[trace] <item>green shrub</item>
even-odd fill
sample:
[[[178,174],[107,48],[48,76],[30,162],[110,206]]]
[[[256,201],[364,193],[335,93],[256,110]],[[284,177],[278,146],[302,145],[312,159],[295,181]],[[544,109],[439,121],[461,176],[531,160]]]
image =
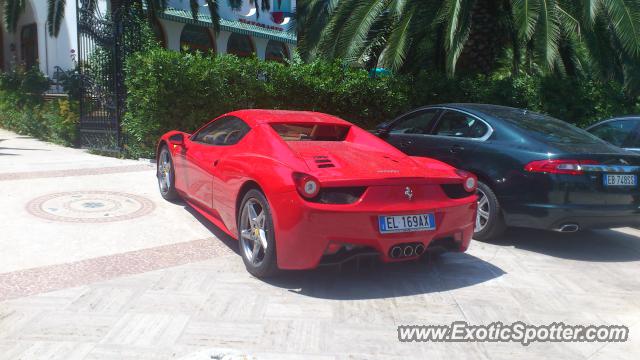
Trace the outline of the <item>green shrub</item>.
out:
[[[640,104],[625,93],[622,86],[613,81],[603,81],[586,78],[573,78],[554,76],[537,77],[524,74],[516,78],[507,77],[501,78],[489,76],[466,77],[451,79],[442,74],[423,72],[415,80],[414,92],[410,94],[412,107],[441,103],[462,102],[495,104],[523,108],[548,114],[579,126],[585,126],[609,117],[640,112]]]
[[[154,151],[154,144],[162,133],[172,129],[179,129],[192,132],[207,121],[229,111],[247,108],[293,109],[319,111],[334,114],[366,127],[370,127],[399,113],[407,108],[406,83],[399,78],[370,79],[366,71],[343,67],[340,62],[328,62],[318,61],[308,64],[297,63],[285,64],[262,61],[256,58],[242,59],[231,55],[215,56],[174,52],[162,49],[154,49],[133,55],[128,61],[126,69],[127,105],[123,128],[128,140],[126,147],[130,157],[151,156]]]
[[[45,100],[43,94],[49,87],[49,81],[38,69],[25,70],[18,68],[0,75],[0,126],[23,134],[65,145],[74,145],[76,138],[76,127],[78,119],[78,102],[65,99]]]

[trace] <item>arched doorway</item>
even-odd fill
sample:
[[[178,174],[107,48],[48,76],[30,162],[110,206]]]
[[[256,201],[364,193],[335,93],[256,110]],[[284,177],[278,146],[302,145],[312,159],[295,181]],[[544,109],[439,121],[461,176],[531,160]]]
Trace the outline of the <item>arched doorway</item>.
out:
[[[20,34],[20,46],[21,60],[25,67],[29,69],[37,65],[38,63],[38,44],[37,25],[35,23],[22,26]]]
[[[188,24],[190,25],[185,25],[181,33],[180,42],[181,49],[186,49],[191,52],[199,51],[207,53],[212,50],[215,53],[215,44],[208,28]]]
[[[275,61],[284,63],[285,61],[289,59],[289,55],[287,47],[283,42],[273,40],[269,40],[267,44],[265,55],[265,60]]]
[[[235,55],[239,57],[248,57],[255,53],[255,48],[251,39],[249,36],[236,33],[232,33],[228,39],[227,48],[227,53]]]

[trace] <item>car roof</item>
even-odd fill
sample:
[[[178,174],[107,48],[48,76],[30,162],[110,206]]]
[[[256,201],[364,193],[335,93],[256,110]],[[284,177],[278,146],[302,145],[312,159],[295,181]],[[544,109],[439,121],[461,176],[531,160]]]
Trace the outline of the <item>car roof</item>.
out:
[[[614,121],[635,120],[640,120],[640,115],[628,115],[624,116],[616,117],[600,121],[587,127],[586,129],[588,130],[600,125],[606,123]]]
[[[245,121],[250,125],[256,125],[268,123],[319,123],[339,125],[351,125],[351,123],[337,117],[323,113],[308,111],[274,110],[262,109],[247,109],[243,110],[239,110],[228,113],[227,116],[235,116]]]

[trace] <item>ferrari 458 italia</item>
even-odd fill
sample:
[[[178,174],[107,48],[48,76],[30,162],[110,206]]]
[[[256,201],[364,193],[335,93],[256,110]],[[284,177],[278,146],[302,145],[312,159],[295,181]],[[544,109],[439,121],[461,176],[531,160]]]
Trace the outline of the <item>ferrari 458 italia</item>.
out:
[[[355,256],[374,255],[386,262],[416,259],[428,250],[466,251],[473,233],[476,213],[476,179],[473,175],[432,159],[408,156],[366,131],[346,121],[322,113],[260,110],[244,110],[225,114],[207,124],[191,135],[183,132],[171,131],[161,137],[157,150],[157,175],[162,196],[169,201],[180,197],[210,221],[239,242],[240,252],[248,271],[258,277],[269,276],[279,269],[309,269],[325,263],[341,262]]]

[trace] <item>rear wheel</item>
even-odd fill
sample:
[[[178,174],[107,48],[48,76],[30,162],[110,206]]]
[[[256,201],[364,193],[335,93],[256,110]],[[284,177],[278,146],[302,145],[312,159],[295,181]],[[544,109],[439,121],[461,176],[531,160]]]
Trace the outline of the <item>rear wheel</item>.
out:
[[[238,234],[240,252],[248,272],[258,278],[264,278],[274,275],[277,271],[275,240],[274,228],[270,209],[266,198],[263,193],[253,188],[247,192],[242,201],[239,215]]]
[[[478,187],[477,191],[478,197],[478,206],[476,222],[474,234],[474,239],[479,240],[489,240],[497,238],[504,232],[506,228],[502,213],[501,207],[495,194],[491,188],[482,182],[478,182]]]
[[[170,152],[166,146],[163,146],[158,157],[157,164],[157,175],[160,193],[165,200],[172,201],[178,199],[179,196],[175,188],[175,170]]]

